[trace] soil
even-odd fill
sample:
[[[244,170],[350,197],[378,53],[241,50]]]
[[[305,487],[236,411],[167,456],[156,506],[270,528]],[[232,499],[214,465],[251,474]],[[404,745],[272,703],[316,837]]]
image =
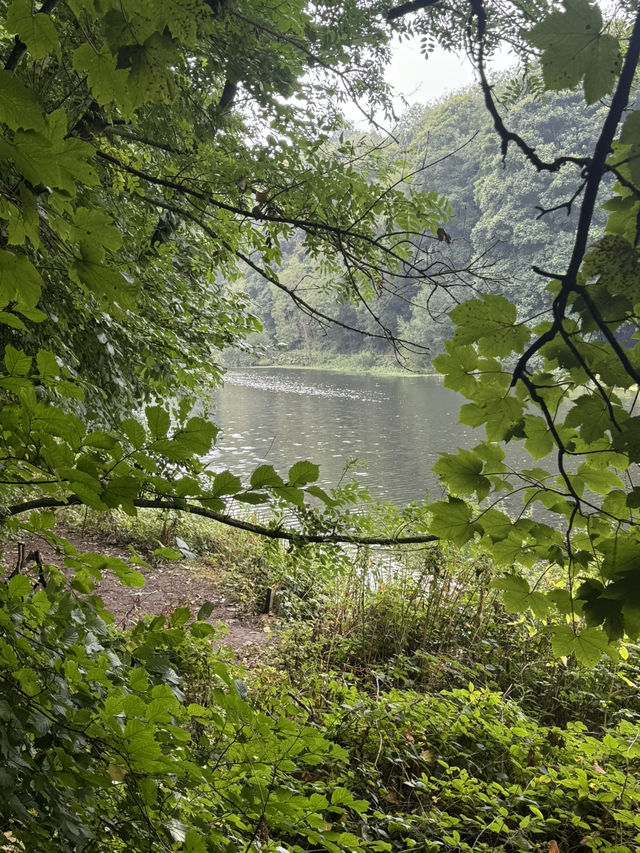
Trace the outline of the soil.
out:
[[[207,572],[206,561],[167,561],[141,554],[151,565],[151,569],[138,565],[131,567],[145,575],[146,584],[140,588],[123,586],[115,575],[106,572],[96,591],[102,598],[106,607],[114,614],[115,624],[120,627],[129,627],[148,614],[169,616],[177,607],[188,606],[195,615],[205,602],[210,602],[215,606],[207,621],[212,624],[223,624],[228,631],[218,645],[230,646],[238,660],[250,665],[256,662],[261,649],[272,640],[271,616],[256,617],[244,613],[228,599],[218,582]],[[56,533],[70,541],[80,553],[96,553],[129,561],[131,553],[128,547],[119,542],[64,529],[57,529]],[[64,570],[63,556],[41,538],[24,541],[26,555],[38,550],[43,565],[52,564]],[[5,547],[0,563],[0,570],[6,574],[16,567],[18,543],[10,543]],[[36,567],[32,559],[22,571],[29,572]]]

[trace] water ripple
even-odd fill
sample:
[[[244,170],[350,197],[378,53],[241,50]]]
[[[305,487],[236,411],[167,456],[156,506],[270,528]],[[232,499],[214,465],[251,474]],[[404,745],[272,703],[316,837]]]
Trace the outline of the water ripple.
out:
[[[388,400],[386,394],[366,392],[352,388],[338,388],[323,384],[311,385],[278,376],[274,374],[263,374],[257,375],[252,372],[233,371],[226,374],[224,379],[225,385],[238,385],[264,391],[312,396],[353,399],[368,402],[383,402]]]

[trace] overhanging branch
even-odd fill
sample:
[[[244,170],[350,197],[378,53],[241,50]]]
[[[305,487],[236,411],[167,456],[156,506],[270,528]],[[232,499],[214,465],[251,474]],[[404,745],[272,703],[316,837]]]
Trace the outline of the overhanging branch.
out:
[[[554,339],[562,327],[570,295],[577,292],[581,295],[600,330],[607,339],[627,372],[637,383],[640,378],[640,374],[631,364],[609,328],[602,318],[585,290],[578,285],[578,274],[586,251],[598,193],[603,176],[607,170],[606,164],[620,121],[627,106],[640,55],[640,10],[637,15],[620,76],[610,107],[594,150],[594,155],[586,171],[585,187],[571,257],[565,274],[560,277],[561,288],[553,302],[554,319],[551,327],[531,344],[519,359],[513,372],[512,386],[519,380],[525,381],[529,361],[544,345]]]
[[[393,536],[389,537],[359,536],[346,533],[306,533],[280,527],[272,528],[232,517],[183,500],[163,499],[148,499],[140,498],[133,501],[134,507],[153,509],[178,511],[206,518],[231,527],[259,535],[270,539],[287,541],[296,544],[350,544],[364,546],[373,545],[388,546],[412,544],[424,544],[440,541],[439,537],[429,534],[409,536]],[[65,500],[45,497],[9,506],[7,512],[9,516],[15,516],[23,513],[41,509],[49,509],[83,505],[82,501],[75,495],[71,495]]]
[[[391,8],[387,13],[387,21],[393,21],[400,17],[436,4],[439,0],[410,0],[410,1]]]

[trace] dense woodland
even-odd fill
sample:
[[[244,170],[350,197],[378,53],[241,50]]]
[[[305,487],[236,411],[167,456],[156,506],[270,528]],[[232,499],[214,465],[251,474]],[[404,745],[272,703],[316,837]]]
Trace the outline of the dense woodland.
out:
[[[520,319],[531,317],[545,308],[546,281],[531,268],[554,269],[567,262],[578,212],[560,209],[538,219],[541,209],[564,204],[572,193],[566,175],[538,173],[526,167],[526,158],[514,152],[503,164],[498,140],[480,90],[472,88],[443,99],[433,106],[410,108],[391,136],[359,135],[362,147],[379,145],[389,162],[402,161],[413,185],[427,192],[436,192],[448,200],[452,212],[445,229],[452,242],[443,246],[433,234],[424,237],[435,263],[443,262],[461,272],[457,280],[452,275],[446,291],[432,293],[431,283],[400,279],[390,282],[388,292],[381,292],[376,312],[391,334],[422,344],[426,350],[405,356],[404,367],[430,370],[432,359],[440,353],[453,328],[447,315],[457,300],[466,299],[472,288],[503,295],[516,304]],[[258,275],[250,272],[243,287],[262,320],[264,330],[248,339],[256,348],[255,354],[228,356],[229,364],[271,363],[399,368],[393,352],[385,341],[372,342],[339,327],[323,325],[295,310],[287,294],[273,286],[266,288]],[[510,127],[531,142],[542,156],[559,148],[580,158],[593,148],[605,111],[603,104],[586,105],[578,92],[543,92],[534,72],[524,93],[500,77],[494,83]],[[280,277],[291,287],[299,287],[319,309],[330,307],[333,297],[317,286],[323,274],[305,255],[302,245],[294,241],[286,249]],[[363,304],[344,300],[336,316],[347,325],[372,329],[375,323]],[[593,221],[593,238],[604,231],[605,215],[599,210]]]
[[[634,851],[640,846],[640,527],[639,518],[640,114],[637,109],[640,15],[635,0],[605,10],[587,0],[412,0],[397,7],[384,0],[43,0],[0,0],[0,508],[3,570],[0,597],[0,849],[49,853],[245,853],[501,851]],[[401,507],[375,504],[355,481],[326,492],[314,461],[295,459],[285,472],[261,464],[246,479],[205,464],[219,430],[198,402],[221,377],[226,352],[250,349],[255,332],[270,346],[315,358],[308,319],[322,325],[338,354],[347,350],[435,369],[464,399],[460,422],[485,430],[477,445],[441,455],[434,467],[443,489],[441,500]],[[376,116],[393,123],[393,97],[383,78],[394,35],[468,53],[480,88],[403,119],[394,139],[383,133]],[[200,590],[206,586],[248,613],[270,610],[258,624],[275,639],[254,658],[238,659]],[[490,55],[508,45],[519,65],[510,82],[488,79]],[[367,135],[346,126],[340,109],[349,100],[373,123]],[[513,469],[505,460],[508,443],[521,443],[533,459],[532,468]],[[170,578],[172,594],[151,605],[160,578]]]

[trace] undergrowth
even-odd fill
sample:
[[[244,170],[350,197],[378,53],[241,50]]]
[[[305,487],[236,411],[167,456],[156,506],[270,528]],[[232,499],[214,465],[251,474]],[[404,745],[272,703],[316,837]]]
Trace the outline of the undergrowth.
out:
[[[148,514],[134,523],[116,516],[98,531],[149,549],[159,543],[179,548],[205,562],[239,604],[251,612],[260,609],[266,588],[275,590],[274,609],[280,618],[279,642],[262,654],[260,665],[249,672],[231,665],[236,691],[260,721],[262,739],[279,744],[278,758],[261,751],[261,775],[270,760],[278,761],[277,784],[260,792],[275,804],[272,823],[263,815],[247,849],[287,851],[373,849],[399,851],[547,851],[556,843],[561,853],[586,850],[626,853],[640,847],[640,658],[637,647],[628,646],[619,659],[605,659],[590,671],[568,659],[553,658],[544,624],[506,613],[491,583],[496,573],[490,561],[471,550],[437,547],[390,553],[368,549],[286,548],[196,520],[173,520]],[[215,685],[223,653],[183,638],[172,662],[189,707],[209,708],[217,721],[222,694]],[[220,721],[212,727],[204,712],[188,725],[194,753],[206,762],[220,747]],[[316,754],[282,757],[282,738],[288,719],[323,746]],[[301,809],[296,830],[287,827],[285,799],[316,798],[310,827]],[[65,524],[98,532],[91,517],[65,515]],[[245,843],[251,829],[237,831],[237,843]],[[258,795],[240,784],[236,797]]]

